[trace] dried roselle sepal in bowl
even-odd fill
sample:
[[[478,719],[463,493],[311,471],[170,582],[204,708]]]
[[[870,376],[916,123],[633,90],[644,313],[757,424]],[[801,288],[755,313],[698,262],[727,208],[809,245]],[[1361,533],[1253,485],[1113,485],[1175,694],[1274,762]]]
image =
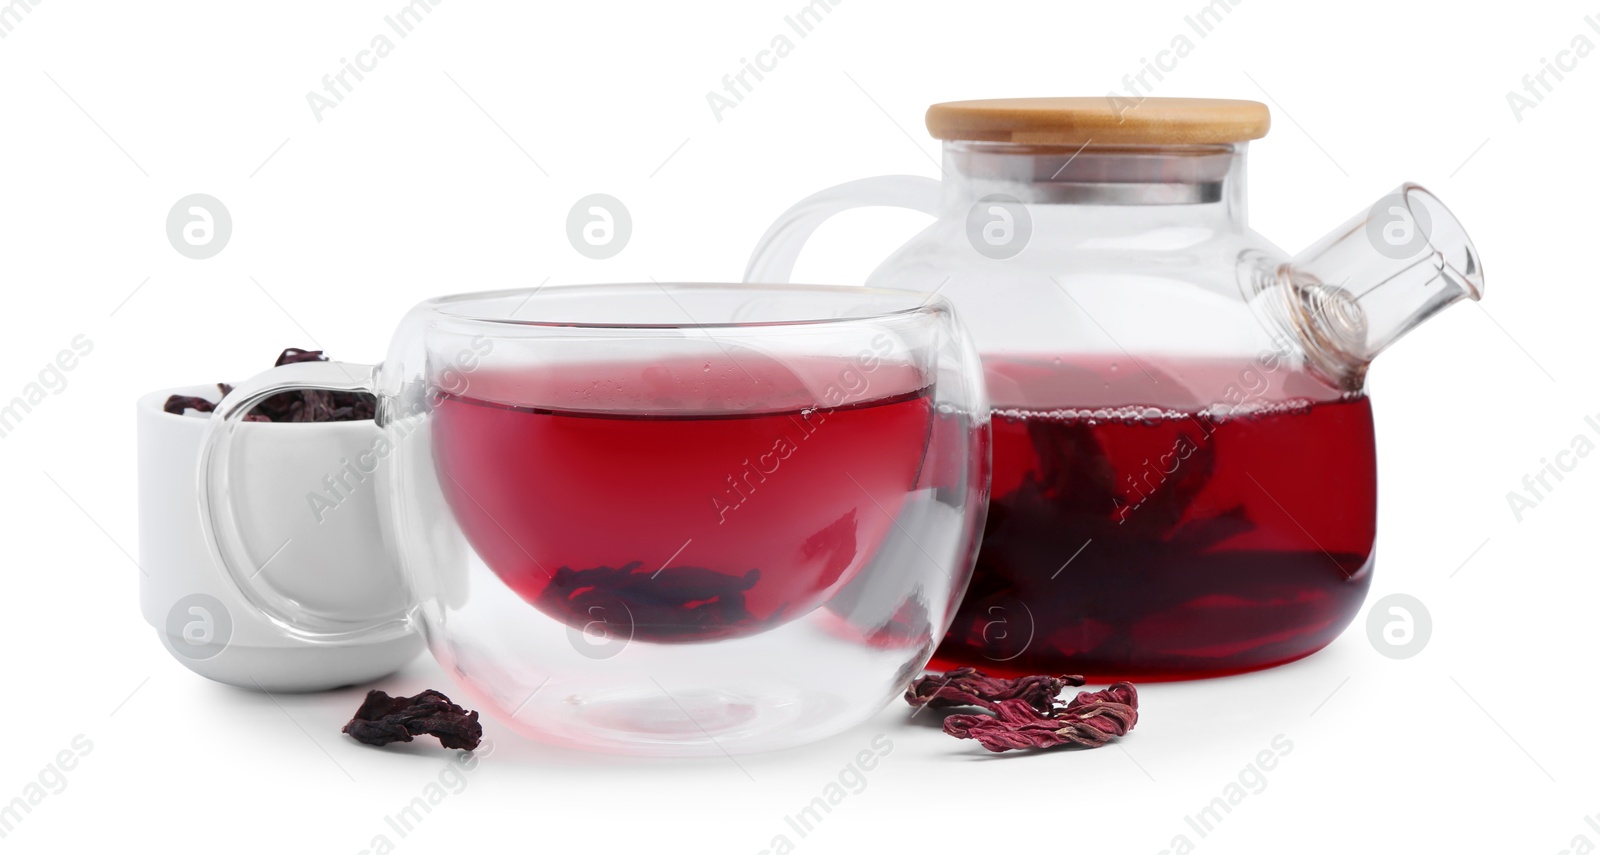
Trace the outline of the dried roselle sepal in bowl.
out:
[[[168,397],[163,406],[165,412],[181,416],[186,411],[191,409],[202,413],[211,413],[216,405],[203,397],[178,395],[174,394]]]
[[[305,362],[327,361],[321,350],[308,350],[290,347],[283,350],[275,362],[274,367]]]
[[[329,422],[370,420],[375,417],[376,401],[372,396],[364,393],[311,390],[297,390],[273,395],[260,403],[245,417],[245,421],[264,422]],[[164,404],[165,412],[181,415],[188,410],[204,413],[213,412],[215,405],[203,398],[173,395]],[[322,351],[288,348],[280,353],[273,367],[299,363],[327,361]],[[224,397],[233,389],[229,384],[218,383],[219,390]]]
[[[941,674],[929,674],[916,679],[906,691],[905,699],[913,707],[941,708],[975,706],[993,710],[999,702],[1018,698],[1040,712],[1050,712],[1064,688],[1084,685],[1084,678],[1076,675],[1043,675],[1014,678],[993,677],[970,667],[963,667]]]

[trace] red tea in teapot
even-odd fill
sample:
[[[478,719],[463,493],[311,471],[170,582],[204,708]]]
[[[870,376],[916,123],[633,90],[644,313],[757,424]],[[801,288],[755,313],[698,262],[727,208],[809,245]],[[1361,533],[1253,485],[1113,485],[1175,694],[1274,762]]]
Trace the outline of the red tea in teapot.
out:
[[[568,365],[549,375],[474,376],[469,394],[446,396],[437,404],[433,446],[444,495],[473,549],[499,578],[540,611],[583,630],[641,641],[690,642],[742,636],[803,616],[847,583],[875,552],[915,483],[929,439],[933,409],[926,384],[909,368],[810,359],[800,366],[743,354],[736,359],[645,365]]]
[[[942,667],[968,663],[988,670],[1035,673],[1064,669],[1102,679],[1165,679],[1227,674],[1280,664],[1321,648],[1345,627],[1366,596],[1375,526],[1376,471],[1370,404],[1364,395],[1329,397],[1325,387],[1302,374],[1251,372],[1253,393],[1227,406],[1198,406],[1195,390],[1221,390],[1238,371],[1225,364],[1067,366],[1045,359],[993,361],[988,370],[997,400],[993,421],[993,497],[973,582],[935,661]],[[1005,406],[1004,398],[1038,401],[1153,400],[1165,406]],[[1322,399],[1296,397],[1296,391],[1319,391]]]
[[[1332,640],[1354,617],[1370,580],[1375,522],[1374,446],[1365,382],[1370,363],[1396,341],[1453,303],[1484,296],[1483,261],[1458,219],[1427,189],[1405,182],[1290,256],[1252,228],[1246,189],[1246,151],[1272,124],[1266,104],[1226,99],[1143,98],[1135,110],[1094,96],[1008,98],[937,103],[926,112],[927,131],[942,142],[941,180],[899,176],[857,179],[811,195],[780,215],[749,257],[746,282],[787,281],[809,238],[832,216],[851,209],[894,205],[937,220],[886,256],[866,285],[936,292],[956,307],[985,368],[991,405],[995,479],[984,538],[969,592],[936,658],[937,666],[1149,680],[1196,678],[1263,668],[1311,654]]]

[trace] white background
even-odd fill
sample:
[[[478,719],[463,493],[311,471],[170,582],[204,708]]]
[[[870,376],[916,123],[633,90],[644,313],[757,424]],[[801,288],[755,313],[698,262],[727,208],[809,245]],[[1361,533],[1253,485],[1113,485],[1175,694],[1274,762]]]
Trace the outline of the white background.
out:
[[[444,2],[319,123],[305,96],[373,37],[402,1],[122,3],[45,0],[0,40],[1,400],[18,393],[78,333],[95,343],[68,383],[0,442],[5,537],[0,802],[18,795],[80,733],[95,747],[0,845],[18,851],[112,851],[135,845],[193,851],[359,852],[444,766],[441,750],[367,750],[338,733],[362,690],[273,699],[205,682],[169,657],[138,613],[133,399],[148,389],[250,375],[286,345],[322,346],[338,359],[377,360],[402,311],[428,295],[543,282],[736,278],[764,225],[798,197],[841,181],[881,173],[937,174],[921,114],[935,100],[1107,92],[1173,40],[1202,0],[1131,4],[842,2],[739,106],[715,120],[705,95],[778,33],[802,0],[604,4]],[[1325,651],[1290,667],[1238,678],[1144,687],[1141,725],[1117,748],[994,758],[892,708],[858,728],[811,747],[737,760],[645,761],[553,751],[488,724],[496,748],[397,850],[758,852],[787,831],[800,851],[1159,851],[1185,833],[1198,851],[1559,851],[1572,845],[1600,804],[1593,668],[1599,462],[1584,461],[1519,523],[1505,496],[1600,414],[1594,383],[1596,137],[1600,58],[1586,57],[1518,122],[1505,96],[1581,33],[1597,44],[1593,4],[1548,1],[1488,7],[1358,0],[1331,5],[1247,0],[1181,60],[1154,94],[1255,98],[1273,106],[1274,131],[1252,148],[1252,223],[1273,241],[1295,250],[1407,178],[1434,189],[1468,226],[1487,264],[1487,300],[1453,308],[1388,352],[1372,372],[1381,464],[1379,556],[1372,598],[1403,591],[1427,604],[1434,634],[1420,656],[1397,662],[1376,652],[1361,620]],[[796,273],[801,280],[854,282],[921,223],[913,214],[865,211],[827,227]],[[623,199],[634,217],[633,241],[611,260],[587,260],[569,246],[563,224],[574,200],[599,191]],[[180,257],[163,234],[168,208],[196,191],[221,198],[234,217],[232,242],[209,261]],[[784,823],[881,732],[894,750],[807,839]],[[1294,748],[1207,838],[1185,824],[1281,733]],[[426,657],[382,686],[408,692],[448,683]]]

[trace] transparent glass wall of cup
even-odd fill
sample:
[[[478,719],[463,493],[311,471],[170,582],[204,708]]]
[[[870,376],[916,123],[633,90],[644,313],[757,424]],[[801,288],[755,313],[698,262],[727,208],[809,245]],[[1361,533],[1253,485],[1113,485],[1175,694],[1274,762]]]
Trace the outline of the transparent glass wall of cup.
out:
[[[930,294],[856,288],[647,284],[565,287],[447,297],[423,303],[406,316],[382,365],[304,364],[274,369],[236,388],[213,417],[201,463],[208,533],[229,574],[248,600],[288,632],[312,640],[393,633],[420,623],[437,660],[481,709],[526,735],[561,744],[631,753],[708,754],[774,749],[815,740],[852,726],[882,708],[929,659],[967,585],[986,508],[989,471],[987,407],[979,362],[946,301]],[[351,626],[291,599],[272,585],[271,573],[242,562],[229,474],[251,462],[229,454],[230,437],[249,408],[270,394],[293,388],[365,390],[378,396],[382,439],[332,479],[307,490],[376,489],[384,493],[386,538],[402,571],[409,607],[372,625]]]
[[[1268,130],[1267,107],[1250,101],[1147,98],[1135,106],[1101,98],[1041,98],[943,103],[928,110],[928,129],[943,142],[943,181],[907,176],[862,179],[817,193],[781,215],[753,252],[746,275],[753,281],[784,281],[810,234],[827,218],[849,208],[885,205],[921,210],[935,221],[888,256],[866,281],[871,286],[938,290],[958,307],[983,359],[993,408],[994,496],[972,585],[935,662],[1012,673],[1079,673],[1106,679],[1187,679],[1265,668],[1309,655],[1332,641],[1358,612],[1371,580],[1377,517],[1374,430],[1365,381],[1369,362],[1401,336],[1455,301],[1483,294],[1483,268],[1465,231],[1438,199],[1415,184],[1403,185],[1292,258],[1254,230],[1246,216],[1246,149]]]

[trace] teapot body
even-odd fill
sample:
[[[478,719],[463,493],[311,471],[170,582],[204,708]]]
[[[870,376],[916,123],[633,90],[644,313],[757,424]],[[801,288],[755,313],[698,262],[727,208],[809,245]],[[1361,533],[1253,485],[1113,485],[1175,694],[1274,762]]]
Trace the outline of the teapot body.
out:
[[[747,265],[746,282],[785,281],[808,235],[829,216],[854,207],[901,205],[931,215],[936,221],[879,265],[869,284],[941,294],[954,302],[978,351],[992,409],[993,485],[977,570],[934,663],[1013,674],[1074,673],[1104,679],[1185,679],[1249,671],[1289,662],[1323,648],[1352,622],[1370,585],[1376,529],[1376,460],[1366,369],[1379,353],[1442,309],[1484,292],[1482,260],[1458,219],[1423,187],[1404,183],[1290,258],[1249,228],[1245,202],[1245,145],[1265,135],[1271,121],[1265,104],[1213,98],[1002,98],[934,104],[927,113],[928,131],[944,142],[941,181],[904,176],[857,180],[810,196],[784,213],[764,236]]]
[[[1325,646],[1353,620],[1370,584],[1376,517],[1376,463],[1371,408],[1361,384],[1333,385],[1313,370],[1294,331],[1276,322],[1244,275],[1253,260],[1284,255],[1247,226],[1244,199],[1245,144],[1097,149],[948,142],[937,221],[890,256],[868,279],[875,286],[934,291],[953,300],[980,354],[992,408],[994,487],[974,580],[934,663],[1013,673],[1076,673],[1115,679],[1185,679],[1248,671],[1293,661]]]

